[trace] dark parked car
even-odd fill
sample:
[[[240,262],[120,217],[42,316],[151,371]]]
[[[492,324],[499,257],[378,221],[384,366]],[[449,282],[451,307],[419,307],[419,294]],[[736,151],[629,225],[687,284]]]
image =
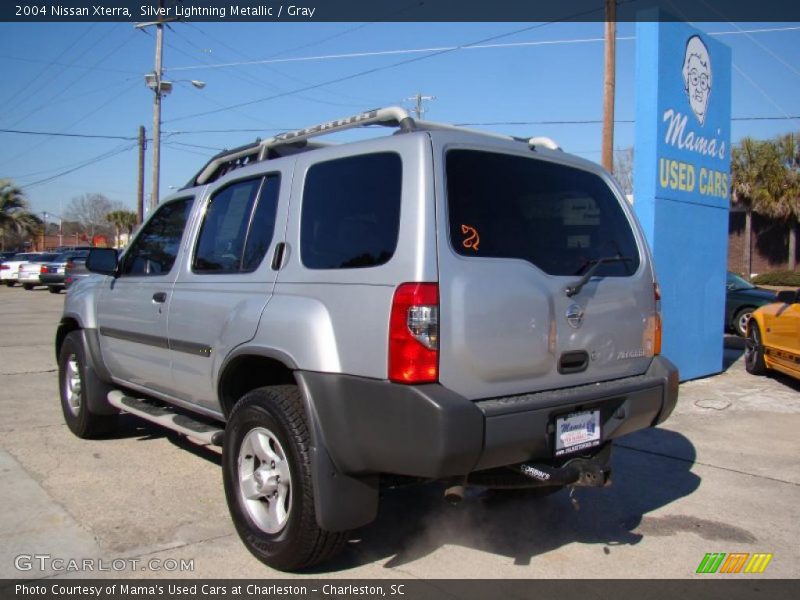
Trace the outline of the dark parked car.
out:
[[[46,264],[41,267],[40,278],[41,283],[47,286],[50,292],[56,294],[65,288],[65,272],[67,267],[71,262],[73,267],[76,262],[85,262],[90,250],[78,250],[76,251],[64,252],[60,254],[51,262]]]
[[[85,265],[86,261],[86,256],[76,257],[67,262],[65,266],[64,277],[64,286],[65,290],[69,290],[74,283],[83,278],[87,277],[92,274],[87,270]]]
[[[728,272],[726,285],[727,289],[726,296],[725,323],[726,329],[730,329],[742,337],[746,337],[747,322],[755,309],[775,301],[776,293],[753,285],[734,273]]]
[[[4,252],[0,252],[0,262],[1,262],[12,259],[17,253],[16,251],[2,251]]]

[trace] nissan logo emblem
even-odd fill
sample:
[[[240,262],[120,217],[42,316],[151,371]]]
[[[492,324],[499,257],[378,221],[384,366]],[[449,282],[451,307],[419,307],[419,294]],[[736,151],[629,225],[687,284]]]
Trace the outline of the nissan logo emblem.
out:
[[[566,314],[566,319],[570,326],[575,329],[579,328],[583,320],[584,312],[581,306],[577,304],[573,304],[568,307]]]

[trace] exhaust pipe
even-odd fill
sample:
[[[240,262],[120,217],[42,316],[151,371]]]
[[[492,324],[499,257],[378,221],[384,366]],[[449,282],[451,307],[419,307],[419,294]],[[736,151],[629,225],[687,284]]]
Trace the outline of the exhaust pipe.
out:
[[[465,490],[465,486],[461,484],[457,484],[449,487],[445,490],[444,495],[445,500],[452,504],[459,504],[464,498]]]

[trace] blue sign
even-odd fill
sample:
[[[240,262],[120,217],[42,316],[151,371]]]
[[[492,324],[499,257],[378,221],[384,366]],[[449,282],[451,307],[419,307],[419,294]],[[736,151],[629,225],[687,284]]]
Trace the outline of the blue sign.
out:
[[[634,207],[652,248],[658,277],[662,289],[663,353],[679,366],[683,381],[721,371],[724,319],[725,284],[730,186],[731,53],[728,47],[682,22],[637,22],[636,95],[636,138],[634,160]]]

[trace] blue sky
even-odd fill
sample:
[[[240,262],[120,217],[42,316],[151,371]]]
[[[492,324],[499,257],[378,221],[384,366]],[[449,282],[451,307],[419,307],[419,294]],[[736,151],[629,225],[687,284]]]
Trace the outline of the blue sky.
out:
[[[532,122],[600,120],[602,107],[603,23],[541,24],[513,23],[306,23],[174,23],[165,31],[164,76],[175,82],[174,91],[163,100],[161,198],[186,182],[212,154],[286,129],[297,128],[381,106],[412,103],[405,99],[419,92],[437,97],[426,105],[426,119],[455,123],[531,122],[527,125],[486,125],[479,128],[515,135],[548,135],[567,151],[600,162],[601,125],[596,123],[546,124]],[[0,129],[127,137],[134,138],[140,124],[151,134],[153,93],[145,87],[143,75],[153,70],[155,34],[135,29],[133,23],[1,23],[0,28],[0,63],[4,84],[0,92]],[[96,191],[134,210],[136,197],[137,157],[134,140],[45,136],[0,132],[0,178],[10,178],[26,192],[34,211],[59,214],[75,196]],[[696,26],[707,32],[737,32],[717,37],[732,48],[733,64],[732,117],[772,117],[776,120],[735,120],[731,129],[734,142],[746,135],[764,138],[800,129],[800,112],[800,23],[703,23]],[[615,148],[633,146],[634,108],[635,23],[618,25]],[[482,42],[489,47],[460,49],[431,56],[438,49]],[[150,192],[151,147],[147,146],[145,194]],[[339,133],[339,139],[375,135],[375,131]],[[349,79],[301,92],[295,91],[341,78]],[[264,98],[269,98],[236,110],[225,107]],[[198,91],[187,82],[195,78],[207,83]],[[267,64],[216,65],[270,60]]]

